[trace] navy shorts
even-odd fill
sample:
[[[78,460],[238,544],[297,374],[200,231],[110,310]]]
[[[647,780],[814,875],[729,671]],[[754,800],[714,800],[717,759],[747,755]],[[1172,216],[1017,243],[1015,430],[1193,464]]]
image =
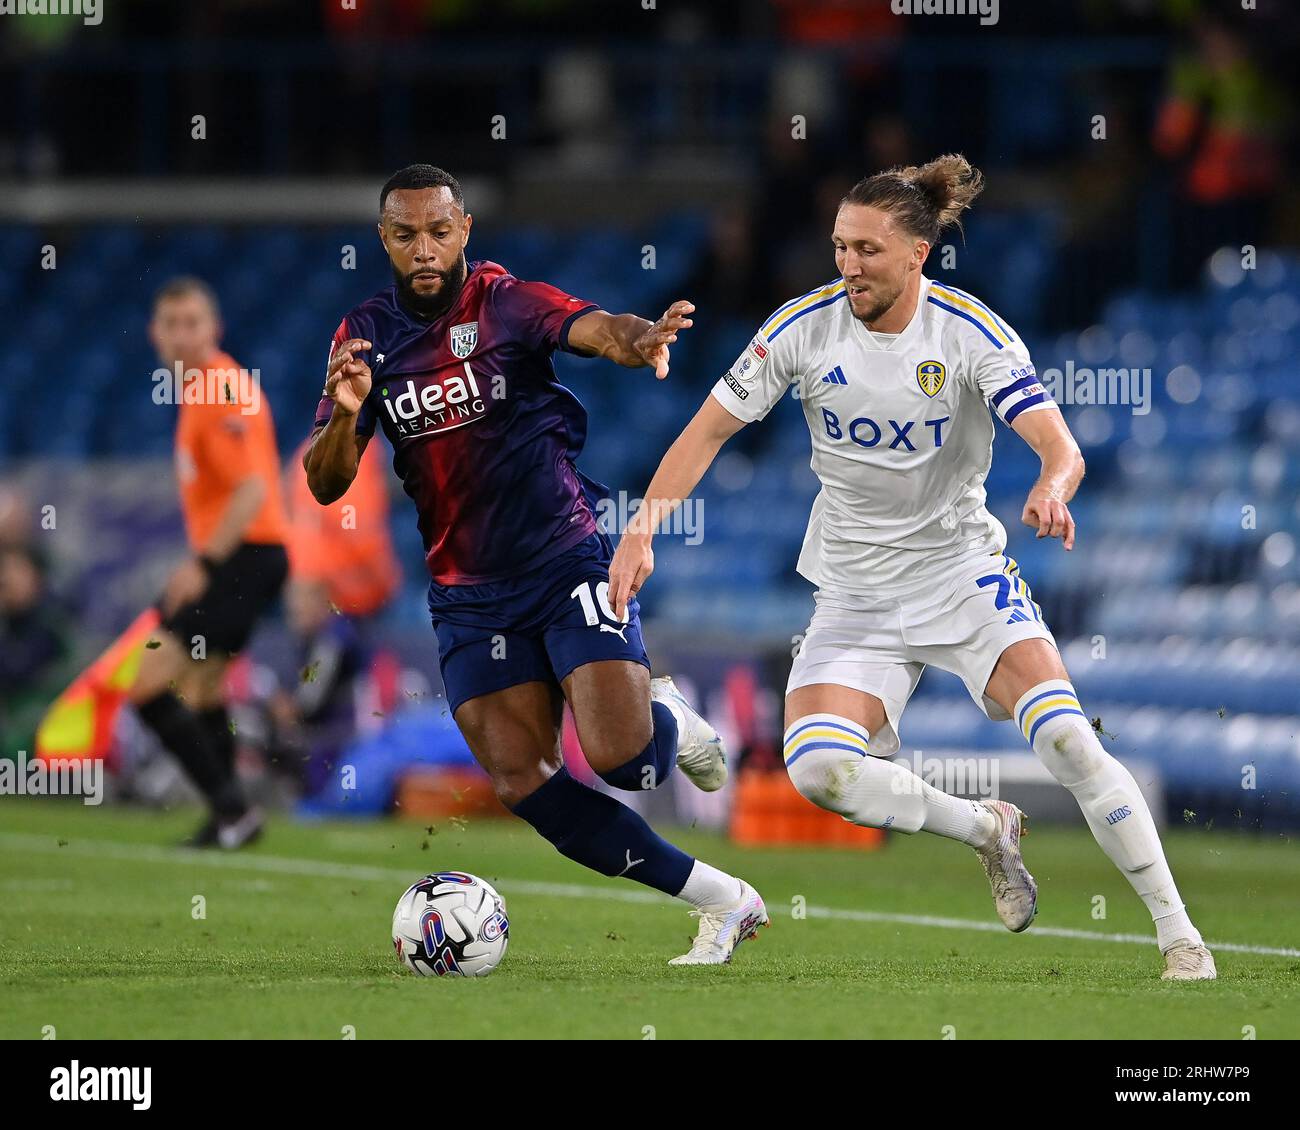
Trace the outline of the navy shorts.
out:
[[[533,571],[499,581],[467,585],[429,584],[428,605],[439,646],[439,662],[447,699],[452,713],[466,700],[527,682],[539,681],[558,684],[574,669],[588,663],[609,660],[627,660],[651,667],[642,641],[638,601],[629,600],[625,621],[616,620],[608,604],[608,585],[612,546],[606,535],[598,532]]]

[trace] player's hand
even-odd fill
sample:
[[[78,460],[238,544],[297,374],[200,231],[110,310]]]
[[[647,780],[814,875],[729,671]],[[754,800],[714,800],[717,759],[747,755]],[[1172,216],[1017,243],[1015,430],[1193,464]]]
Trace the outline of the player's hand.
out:
[[[615,617],[621,620],[626,616],[627,604],[635,596],[654,569],[654,554],[648,537],[624,532],[611,562],[609,573],[609,603]]]
[[[333,400],[336,407],[347,415],[356,415],[371,389],[372,375],[369,365],[354,355],[372,348],[372,343],[363,339],[350,339],[339,344],[332,353],[328,365],[323,395]]]
[[[690,301],[678,300],[634,342],[633,348],[646,364],[654,367],[657,379],[664,379],[669,373],[669,345],[676,342],[678,331],[692,326],[693,322],[689,315],[696,309]]]
[[[209,575],[207,570],[197,558],[189,558],[174,570],[169,579],[165,588],[162,600],[164,612],[169,616],[179,609],[195,602],[202,596],[209,584]]]
[[[1022,524],[1037,528],[1037,538],[1050,537],[1059,537],[1063,539],[1063,547],[1068,551],[1074,547],[1076,525],[1067,506],[1063,501],[1045,493],[1033,493],[1029,497],[1022,513]]]

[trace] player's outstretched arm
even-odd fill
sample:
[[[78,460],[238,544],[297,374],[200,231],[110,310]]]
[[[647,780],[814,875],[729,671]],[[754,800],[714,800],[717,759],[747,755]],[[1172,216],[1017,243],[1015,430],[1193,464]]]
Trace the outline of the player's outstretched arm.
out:
[[[315,431],[303,460],[310,490],[320,504],[329,505],[345,493],[356,475],[359,460],[369,438],[356,433],[357,416],[371,388],[372,374],[367,364],[353,355],[372,347],[371,343],[360,339],[352,339],[339,344],[330,357],[323,394],[334,402],[329,422]]]
[[[1022,523],[1037,528],[1037,537],[1061,537],[1065,550],[1073,550],[1076,526],[1067,505],[1074,496],[1086,470],[1080,450],[1058,408],[1022,412],[1010,425],[1033,449],[1043,463],[1040,475],[1030,492],[1022,514]]]
[[[629,599],[635,595],[653,570],[653,533],[696,487],[726,441],[747,424],[732,414],[710,395],[687,426],[666,452],[646,491],[643,504],[630,521],[621,538],[610,567],[610,604],[616,616],[622,617]]]
[[[655,323],[633,314],[614,315],[600,310],[591,311],[574,320],[568,332],[568,344],[575,351],[587,355],[604,357],[626,367],[653,366],[658,379],[666,377],[669,370],[669,346],[676,341],[678,332],[693,325],[690,315],[696,307],[688,301],[678,299]]]

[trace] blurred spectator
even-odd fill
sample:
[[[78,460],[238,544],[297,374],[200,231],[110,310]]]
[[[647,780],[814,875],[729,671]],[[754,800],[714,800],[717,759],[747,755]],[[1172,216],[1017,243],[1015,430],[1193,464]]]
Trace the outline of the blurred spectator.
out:
[[[378,444],[370,444],[360,460],[357,476],[344,496],[330,506],[321,506],[311,495],[302,466],[305,440],[288,462],[284,477],[291,579],[286,595],[287,620],[295,642],[297,679],[291,689],[279,689],[269,701],[273,726],[270,759],[292,767],[307,796],[319,791],[333,771],[340,751],[357,735],[363,702],[360,686],[370,667],[371,654],[363,641],[364,621],[382,611],[402,585],[402,572],[391,543],[386,461]]]
[[[319,580],[299,578],[292,580],[286,592],[286,608],[289,627],[297,643],[298,679],[292,689],[278,689],[270,700],[270,712],[275,727],[268,759],[282,767],[289,766],[308,797],[321,789],[333,773],[339,755],[357,733],[360,703],[359,682],[368,669],[369,655],[352,622],[332,609],[327,587]]]
[[[309,441],[304,441],[289,459],[284,479],[284,495],[287,514],[290,573],[293,580],[318,582],[337,610],[354,617],[371,617],[383,609],[402,585],[402,571],[394,552],[390,534],[387,476],[384,457],[379,444],[369,444],[360,461],[357,475],[345,495],[330,506],[321,506],[310,493],[301,460]]]
[[[1287,118],[1285,89],[1271,73],[1252,58],[1244,38],[1227,22],[1210,15],[1199,15],[1192,24],[1192,48],[1175,57],[1153,135],[1153,146],[1162,157],[1177,163],[1178,195],[1175,205],[1174,284],[1190,284],[1206,256],[1218,246],[1261,242],[1267,235],[1270,208],[1283,181],[1283,135]]]
[[[1138,285],[1140,258],[1132,252],[1148,237],[1149,220],[1133,205],[1142,188],[1135,174],[1143,165],[1141,120],[1134,121],[1122,102],[1109,96],[1098,104],[1111,127],[1105,144],[1095,144],[1065,162],[1044,169],[1044,178],[1020,177],[1024,199],[1037,205],[1039,213],[1050,217],[1058,244],[1037,318],[1044,329],[1056,330],[1093,323],[1101,314],[1101,308],[1112,290]]]
[[[61,608],[47,593],[45,562],[37,550],[10,544],[0,549],[0,757],[12,757],[19,749],[34,751],[34,735],[42,714],[71,677],[72,637]]]
[[[715,211],[710,220],[708,240],[686,282],[673,290],[688,296],[701,311],[707,311],[711,318],[733,317],[748,323],[760,323],[770,312],[770,295],[773,289],[768,273],[771,267],[770,257],[761,253],[751,213],[746,205],[730,203]]]
[[[30,505],[26,497],[18,487],[0,487],[0,546],[23,546],[29,543],[33,526]]]
[[[892,12],[890,2],[864,3],[860,0],[775,0],[774,6],[779,16],[782,39],[807,45],[840,47],[849,44],[868,44],[893,48],[906,30],[907,21],[899,18]]]
[[[866,121],[863,128],[863,149],[865,158],[861,168],[849,170],[857,179],[888,169],[915,164],[928,158],[919,153],[912,131],[904,115],[896,110],[873,113]]]

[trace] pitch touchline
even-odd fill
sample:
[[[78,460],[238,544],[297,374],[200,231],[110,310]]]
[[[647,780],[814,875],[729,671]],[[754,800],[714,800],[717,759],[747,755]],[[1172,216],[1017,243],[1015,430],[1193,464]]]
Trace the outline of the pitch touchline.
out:
[[[412,870],[254,854],[220,854],[210,850],[192,850],[97,840],[79,841],[60,847],[47,836],[21,833],[0,833],[0,846],[35,852],[173,864],[188,863],[218,868],[365,881],[409,883]],[[901,914],[809,905],[806,913],[811,918],[977,931],[1004,934],[1006,929],[997,923],[933,916]],[[670,903],[670,896],[639,890],[606,890],[589,885],[492,878],[493,884],[521,894],[643,903]],[[1097,932],[1060,927],[1034,926],[1024,936],[1051,937],[1124,944],[1154,945],[1154,938],[1148,935]],[[1300,958],[1300,949],[1207,941],[1214,950],[1278,957]]]

